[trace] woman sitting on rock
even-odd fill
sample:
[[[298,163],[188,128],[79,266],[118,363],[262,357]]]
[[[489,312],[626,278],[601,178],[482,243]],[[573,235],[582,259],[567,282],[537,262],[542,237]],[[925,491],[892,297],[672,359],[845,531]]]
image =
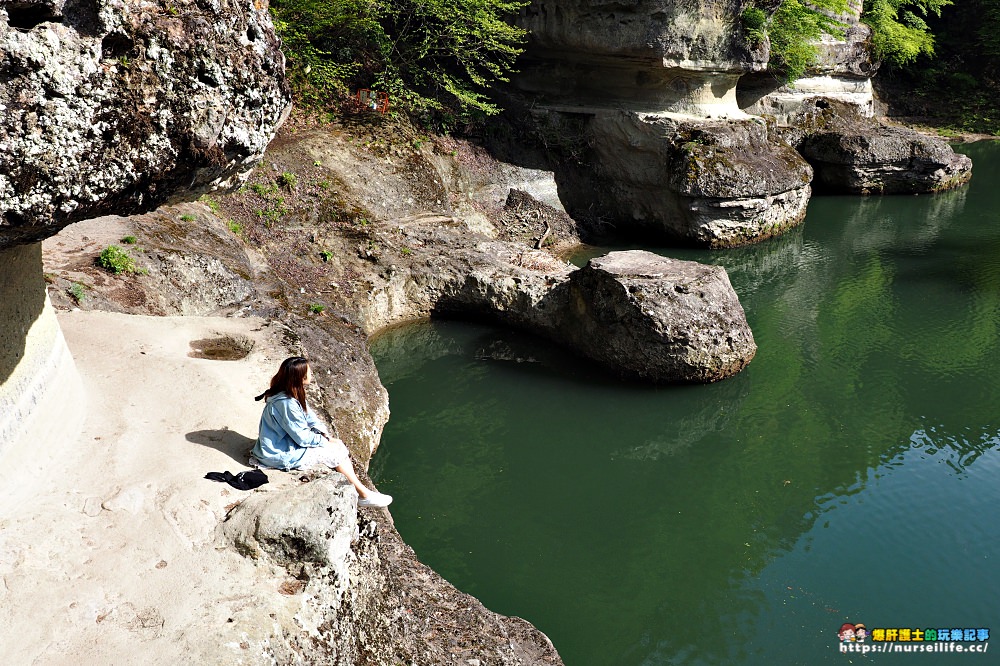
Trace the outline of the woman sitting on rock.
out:
[[[325,428],[307,406],[305,385],[311,382],[311,370],[306,359],[302,357],[291,357],[283,361],[278,371],[271,380],[270,387],[254,400],[267,399],[260,422],[258,439],[252,450],[250,466],[290,470],[324,465],[342,473],[356,489],[359,496],[358,506],[385,507],[391,503],[393,497],[365,488],[356,475],[346,447],[340,439],[330,437]]]

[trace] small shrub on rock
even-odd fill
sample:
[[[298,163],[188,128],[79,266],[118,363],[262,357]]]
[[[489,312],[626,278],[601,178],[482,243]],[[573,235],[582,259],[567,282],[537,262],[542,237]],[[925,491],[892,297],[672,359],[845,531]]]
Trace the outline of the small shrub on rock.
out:
[[[78,304],[82,303],[86,296],[86,287],[80,283],[75,282],[66,290],[74,300]]]
[[[135,263],[135,260],[126,252],[116,245],[110,245],[102,251],[97,260],[98,265],[115,274],[135,274],[140,272]]]

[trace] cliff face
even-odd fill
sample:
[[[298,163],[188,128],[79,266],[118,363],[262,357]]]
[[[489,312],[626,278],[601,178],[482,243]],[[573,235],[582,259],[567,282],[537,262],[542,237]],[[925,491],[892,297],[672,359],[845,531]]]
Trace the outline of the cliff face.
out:
[[[744,37],[740,19],[743,3],[726,0],[687,3],[650,0],[628,3],[610,3],[597,0],[558,3],[536,0],[520,15],[519,24],[530,31],[530,44],[517,85],[532,98],[531,106],[537,125],[560,134],[580,133],[591,150],[582,163],[557,173],[568,212],[583,218],[589,215],[608,220],[625,235],[639,234],[708,247],[729,247],[762,240],[802,222],[809,195],[810,168],[796,153],[739,108],[736,89],[741,76],[766,69],[767,45],[752,46]],[[706,179],[726,183],[722,196],[716,187],[701,188]]]
[[[38,242],[70,223],[110,213],[125,214],[149,210],[168,201],[196,197],[200,192],[236,186],[259,160],[290,106],[290,93],[284,78],[284,61],[266,7],[229,0],[206,0],[173,2],[28,0],[0,5],[0,189],[0,325],[5,351],[0,357],[0,449],[29,431],[33,437],[59,436],[54,424],[32,424],[30,416],[42,403],[72,383],[49,381],[53,376],[73,375],[72,361],[45,300]]]
[[[531,46],[524,59],[518,85],[558,105],[610,107],[620,104],[643,111],[736,113],[735,87],[740,74],[766,68],[766,50],[752,48],[743,37],[738,19],[743,3],[732,0],[707,0],[694,3],[648,0],[627,3],[586,0],[563,2],[537,0],[522,12],[518,23],[530,31]]]
[[[125,214],[149,210],[170,201],[237,184],[256,163],[290,105],[282,55],[267,10],[232,0],[194,0],[174,2],[32,0],[1,5],[0,18],[0,108],[6,121],[0,127],[0,247],[42,240],[70,222],[110,213]]]
[[[893,130],[891,151],[827,150],[820,156],[803,137],[819,131],[830,134],[830,126],[819,128],[814,119],[817,98],[848,107],[840,116],[847,121],[824,144],[871,144],[888,131],[873,119],[874,101],[870,79],[878,67],[869,50],[870,29],[860,22],[861,2],[853,2],[837,19],[845,26],[842,36],[824,35],[818,44],[819,62],[804,77],[786,86],[766,68],[770,50],[766,40],[754,47],[743,36],[741,16],[745,3],[711,0],[692,2],[578,0],[568,3],[534,0],[518,20],[531,33],[522,73],[515,79],[540,135],[558,143],[583,143],[582,160],[559,159],[555,167],[566,211],[580,219],[615,228],[617,234],[713,248],[731,247],[768,239],[802,222],[815,169],[824,189],[859,193],[939,191],[966,183],[972,164],[955,155],[942,140],[924,138],[906,130]],[[908,152],[920,159],[903,159]]]
[[[622,235],[636,235],[711,248],[742,246],[778,235],[803,221],[810,194],[811,168],[794,149],[782,141],[773,128],[758,119],[704,119],[666,114],[641,114],[624,111],[600,111],[588,117],[583,125],[590,152],[586,162],[561,167],[560,190],[565,196],[568,210],[583,217],[596,214],[611,221]],[[564,115],[553,111],[545,122],[560,122]]]
[[[520,24],[532,32],[534,43],[547,49],[587,53],[595,59],[629,58],[638,63],[646,62],[654,66],[710,71],[746,71],[748,67],[763,68],[767,59],[748,53],[735,21],[744,5],[740,0],[706,0],[699,2],[677,2],[670,0],[635,0],[628,2],[601,0],[536,0],[521,13]]]
[[[871,77],[875,75],[878,65],[869,50],[870,28],[861,22],[862,1],[852,0],[845,12],[836,17],[844,26],[842,36],[823,35],[818,45],[818,61],[806,74],[791,85],[786,85],[769,73],[751,74],[740,79],[737,91],[738,105],[749,113],[774,117],[779,123],[788,124],[807,99],[819,96],[855,106],[860,114],[866,117],[874,116],[874,99]]]

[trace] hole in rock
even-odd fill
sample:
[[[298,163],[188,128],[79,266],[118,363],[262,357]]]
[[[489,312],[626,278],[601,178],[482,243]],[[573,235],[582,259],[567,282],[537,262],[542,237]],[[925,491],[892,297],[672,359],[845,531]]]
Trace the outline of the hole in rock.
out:
[[[128,37],[120,33],[110,33],[102,39],[102,55],[104,59],[113,59],[125,56],[131,53],[134,47],[134,42]]]
[[[192,350],[187,356],[211,360],[237,360],[247,357],[255,345],[252,339],[242,336],[230,336],[226,335],[218,338],[208,338],[189,342]]]
[[[18,4],[9,4],[5,6],[8,16],[8,24],[12,27],[24,30],[30,30],[41,23],[48,22],[61,22],[61,17],[53,13],[52,8],[44,5]]]
[[[13,211],[7,211],[3,213],[3,221],[8,226],[14,227],[25,226],[27,222],[26,218],[20,213]]]
[[[773,74],[767,73],[760,74],[748,74],[741,76],[737,84],[736,93],[738,108],[744,109],[755,104],[767,95],[776,91],[782,86],[782,82],[775,78]]]

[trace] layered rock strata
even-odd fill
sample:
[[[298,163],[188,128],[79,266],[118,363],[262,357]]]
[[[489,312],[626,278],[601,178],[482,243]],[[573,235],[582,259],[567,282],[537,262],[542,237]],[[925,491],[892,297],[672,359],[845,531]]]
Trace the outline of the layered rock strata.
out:
[[[70,354],[47,296],[45,283],[42,279],[41,243],[0,249],[0,457],[9,445],[23,438],[27,441],[43,442],[73,435],[83,417],[82,389]],[[38,416],[50,405],[63,405],[61,419],[45,419]]]
[[[0,129],[0,247],[41,240],[71,222],[107,214],[127,214],[150,210],[163,203],[238,184],[261,157],[290,104],[283,57],[266,8],[233,0],[208,3],[183,2],[29,1],[3,4],[0,13],[0,107],[5,121]]]
[[[925,193],[954,188],[967,182],[971,176],[971,162],[966,156],[957,154],[941,139],[925,136],[908,129],[883,125],[875,119],[874,97],[871,79],[878,67],[870,52],[870,28],[859,21],[863,7],[860,2],[851,2],[846,12],[836,17],[844,27],[841,36],[825,34],[817,45],[819,58],[805,76],[786,86],[768,74],[750,74],[741,79],[737,93],[738,104],[746,111],[766,117],[780,127],[779,134],[799,151],[815,170],[814,187],[816,191],[861,194]]]
[[[871,79],[879,67],[872,57],[869,44],[871,29],[860,21],[862,2],[852,0],[845,12],[834,17],[842,26],[842,33],[838,36],[824,33],[816,45],[818,59],[804,76],[787,85],[770,73],[752,73],[742,77],[737,87],[737,102],[741,109],[752,114],[771,117],[780,124],[790,124],[794,115],[799,112],[804,102],[810,98],[819,97],[836,100],[854,107],[860,115],[872,118],[875,114],[874,94]]]
[[[753,46],[743,36],[739,16],[744,4],[736,0],[711,0],[695,3],[679,3],[668,0],[640,0],[628,4],[601,0],[534,0],[522,11],[517,23],[529,31],[530,47],[526,52],[518,85],[539,95],[541,103],[579,107],[615,108],[621,106],[639,111],[688,113],[700,117],[732,115],[742,117],[736,104],[736,82],[742,73],[764,70],[767,60],[766,48]]]
[[[566,209],[576,217],[608,223],[618,236],[644,236],[705,247],[732,247],[766,239],[801,222],[809,196],[810,170],[801,158],[738,107],[737,84],[741,76],[766,68],[766,45],[754,46],[744,38],[739,17],[743,5],[725,0],[688,5],[652,0],[626,6],[595,0],[581,0],[568,4],[535,0],[522,14],[518,22],[530,31],[530,44],[517,85],[532,96],[531,106],[541,135],[558,148],[576,133],[587,147],[577,166],[562,164],[556,171]],[[702,145],[690,138],[693,133],[705,139]]]
[[[597,113],[586,121],[585,130],[592,157],[592,166],[568,169],[574,176],[560,179],[570,212],[584,217],[596,215],[608,220],[620,234],[639,235],[683,244],[711,248],[737,247],[773,237],[803,222],[810,194],[811,168],[795,151],[782,141],[760,120],[694,120],[665,115],[612,111]]]

